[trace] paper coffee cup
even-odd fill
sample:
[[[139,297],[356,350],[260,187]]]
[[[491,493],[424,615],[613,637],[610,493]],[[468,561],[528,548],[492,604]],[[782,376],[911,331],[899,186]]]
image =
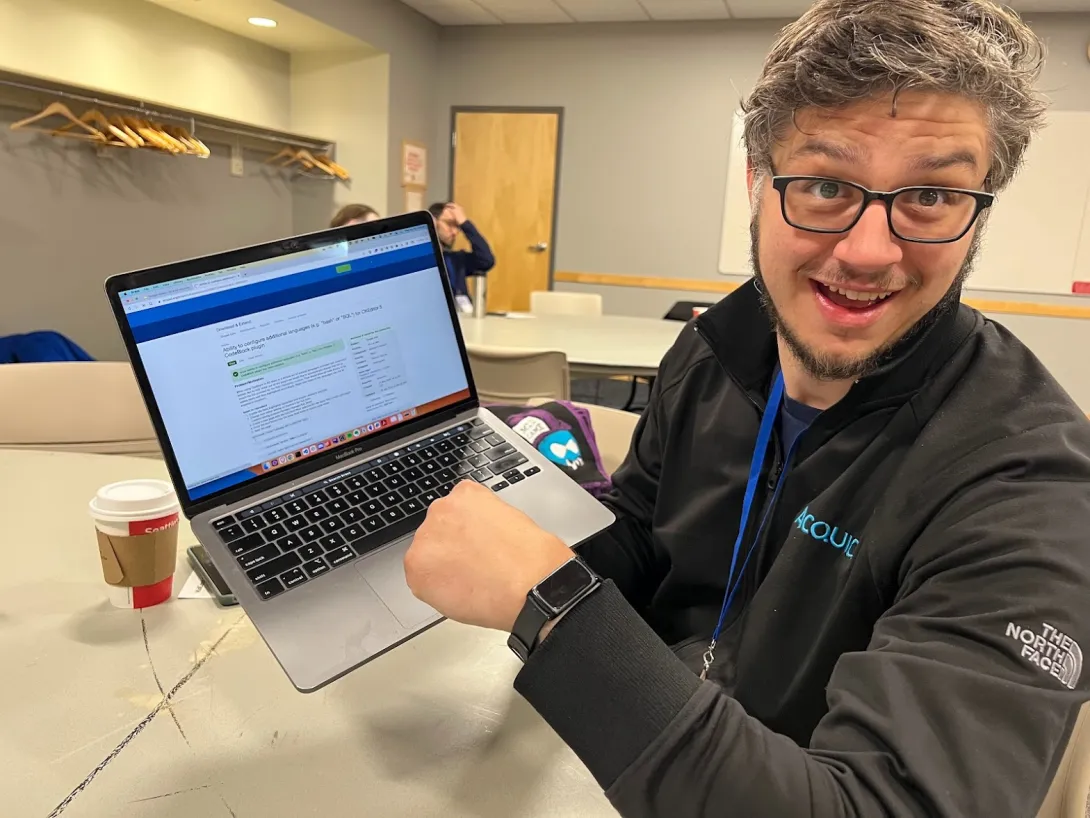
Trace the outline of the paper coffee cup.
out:
[[[158,604],[170,598],[173,588],[173,578],[176,564],[179,506],[173,487],[163,480],[138,479],[109,484],[100,488],[89,504],[89,510],[95,525],[104,578],[108,586],[110,601],[118,608],[140,609]]]

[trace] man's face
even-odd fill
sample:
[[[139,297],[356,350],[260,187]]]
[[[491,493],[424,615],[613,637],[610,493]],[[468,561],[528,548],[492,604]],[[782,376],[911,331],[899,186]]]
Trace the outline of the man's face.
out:
[[[455,219],[448,208],[436,220],[436,228],[440,241],[448,248],[453,247],[455,241],[459,232],[459,228]]]
[[[978,224],[956,243],[924,244],[900,240],[890,233],[885,203],[871,202],[856,225],[846,234],[822,234],[804,231],[788,225],[781,214],[781,198],[766,176],[759,191],[754,191],[752,168],[750,174],[751,201],[759,200],[753,215],[753,255],[756,269],[780,335],[810,374],[824,380],[862,377],[893,344],[903,337],[963,279],[977,246]],[[852,182],[880,192],[912,186],[935,186],[982,190],[988,169],[988,135],[983,109],[965,98],[930,93],[904,92],[896,100],[896,117],[891,116],[893,97],[880,97],[833,111],[798,111],[794,126],[772,153],[776,175],[829,177]],[[832,196],[836,191],[824,186],[815,195]]]

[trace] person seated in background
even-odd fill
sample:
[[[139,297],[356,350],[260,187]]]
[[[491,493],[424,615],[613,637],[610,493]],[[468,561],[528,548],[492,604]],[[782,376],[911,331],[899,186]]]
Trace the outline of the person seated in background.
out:
[[[30,333],[0,337],[0,364],[56,362],[61,361],[94,361],[95,359],[73,341],[60,333],[53,331],[36,331]]]
[[[468,297],[467,276],[480,275],[486,273],[494,267],[495,260],[488,242],[467,217],[463,208],[456,203],[435,203],[428,208],[435,222],[438,236],[444,248],[444,257],[451,286],[455,296]],[[470,251],[455,251],[453,247],[459,232],[465,235],[471,247]]]
[[[348,204],[341,208],[335,215],[330,224],[330,228],[334,228],[374,221],[380,218],[378,212],[370,206],[363,204]]]

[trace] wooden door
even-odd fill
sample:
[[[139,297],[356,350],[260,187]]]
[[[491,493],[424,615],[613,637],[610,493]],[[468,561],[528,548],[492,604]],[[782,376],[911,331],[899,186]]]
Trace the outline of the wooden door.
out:
[[[460,112],[455,113],[453,147],[453,200],[463,206],[469,219],[477,226],[491,245],[497,263],[488,276],[488,311],[528,311],[531,291],[550,288],[560,114],[556,112]],[[459,239],[459,248],[466,248],[464,237]]]

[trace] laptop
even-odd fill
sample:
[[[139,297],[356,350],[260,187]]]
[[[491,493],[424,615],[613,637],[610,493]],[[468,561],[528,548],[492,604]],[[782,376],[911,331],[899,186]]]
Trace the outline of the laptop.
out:
[[[429,506],[463,480],[478,481],[572,547],[611,525],[614,516],[532,446],[480,406],[433,222],[427,213],[415,213],[235,250],[110,277],[105,286],[183,511],[197,537],[297,690],[312,692],[441,621],[440,614],[411,595],[402,560]]]

